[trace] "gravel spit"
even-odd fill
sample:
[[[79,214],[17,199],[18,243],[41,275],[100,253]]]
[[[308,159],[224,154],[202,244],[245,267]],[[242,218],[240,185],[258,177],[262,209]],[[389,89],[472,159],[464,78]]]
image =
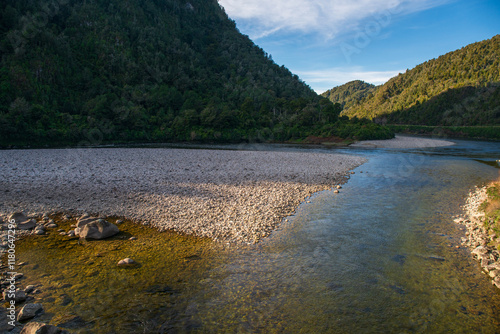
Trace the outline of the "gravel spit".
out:
[[[330,189],[345,181],[349,170],[365,162],[365,158],[342,154],[254,151],[239,151],[150,148],[98,148],[84,149],[0,150],[0,219],[6,220],[9,214],[16,211],[22,211],[31,216],[40,216],[46,213],[64,212],[74,215],[88,213],[94,215],[123,217],[164,230],[171,230],[227,242],[253,243],[270,234],[283,219],[293,213],[299,204],[315,192]]]
[[[395,138],[387,140],[375,140],[363,141],[350,145],[352,147],[380,148],[394,148],[401,149],[422,148],[426,148],[448,146],[455,145],[455,143],[450,141],[416,137],[404,136],[396,135]]]

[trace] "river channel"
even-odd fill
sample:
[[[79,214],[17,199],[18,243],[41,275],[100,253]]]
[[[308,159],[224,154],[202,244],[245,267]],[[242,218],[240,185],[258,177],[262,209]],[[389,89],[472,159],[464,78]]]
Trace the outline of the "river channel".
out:
[[[269,237],[255,245],[240,247],[225,247],[206,240],[198,241],[193,238],[161,233],[161,239],[144,230],[146,254],[137,249],[135,257],[147,257],[146,265],[112,274],[95,271],[78,274],[66,272],[68,267],[78,261],[99,265],[99,258],[90,260],[84,254],[68,257],[63,261],[49,250],[43,251],[20,247],[18,256],[27,262],[24,273],[28,277],[37,277],[38,283],[56,286],[46,297],[47,313],[42,320],[57,319],[73,332],[82,333],[426,333],[500,333],[500,294],[460,242],[465,231],[453,221],[470,190],[499,178],[500,143],[457,141],[455,146],[437,148],[405,150],[391,149],[343,149],[307,148],[319,151],[362,155],[369,161],[357,168],[338,194],[328,191],[318,193],[304,203]],[[301,150],[306,148],[264,146],[260,149]],[[100,250],[92,248],[92,255]]]

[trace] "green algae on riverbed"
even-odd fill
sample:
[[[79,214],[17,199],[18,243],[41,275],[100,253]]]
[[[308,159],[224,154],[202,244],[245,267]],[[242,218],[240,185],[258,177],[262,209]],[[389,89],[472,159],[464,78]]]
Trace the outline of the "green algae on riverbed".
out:
[[[17,283],[19,289],[32,284],[42,292],[34,295],[36,301],[43,304],[46,313],[36,321],[48,322],[78,333],[95,332],[105,333],[112,332],[143,332],[158,331],[161,326],[171,328],[182,326],[189,328],[194,327],[185,311],[189,306],[189,295],[198,291],[199,282],[205,280],[208,270],[219,263],[222,246],[210,240],[168,232],[159,232],[153,229],[127,221],[119,225],[120,233],[114,237],[103,240],[87,241],[60,235],[58,229],[69,230],[76,220],[63,221],[58,217],[54,217],[58,225],[57,229],[49,229],[46,235],[39,236],[35,235],[28,236],[16,243],[16,254],[18,263],[26,262],[16,270],[23,273],[25,278]],[[118,261],[128,257],[136,261],[137,265],[126,267],[117,266]],[[137,240],[129,240],[133,235]],[[115,222],[115,217],[108,221]]]

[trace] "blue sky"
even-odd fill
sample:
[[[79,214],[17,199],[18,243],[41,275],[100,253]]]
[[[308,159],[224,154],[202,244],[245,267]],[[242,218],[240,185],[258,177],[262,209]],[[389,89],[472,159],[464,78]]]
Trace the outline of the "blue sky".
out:
[[[271,0],[218,0],[229,16],[236,21],[238,29],[271,55],[277,64],[286,66],[319,93],[352,80],[360,79],[375,84],[382,84],[395,75],[421,63],[472,43],[491,38],[500,32],[500,0]]]

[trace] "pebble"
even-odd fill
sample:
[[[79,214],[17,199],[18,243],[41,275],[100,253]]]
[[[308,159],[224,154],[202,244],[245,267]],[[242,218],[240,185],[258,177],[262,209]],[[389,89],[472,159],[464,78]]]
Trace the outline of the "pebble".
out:
[[[477,186],[475,190],[470,192],[465,204],[463,207],[466,215],[455,218],[454,222],[465,226],[465,237],[461,238],[462,244],[468,247],[473,255],[480,263],[485,273],[487,273],[493,278],[492,283],[496,286],[500,288],[500,280],[497,281],[500,267],[500,251],[495,247],[488,244],[492,239],[485,227],[484,221],[485,219],[484,214],[479,208],[482,203],[488,199],[486,192],[487,186],[479,188]],[[492,234],[494,239],[496,235]]]
[[[24,290],[27,294],[31,293],[35,290],[35,286],[33,285],[28,285]]]
[[[127,266],[132,265],[137,263],[133,260],[129,258],[125,258],[125,259],[120,260],[117,265],[120,266]]]

